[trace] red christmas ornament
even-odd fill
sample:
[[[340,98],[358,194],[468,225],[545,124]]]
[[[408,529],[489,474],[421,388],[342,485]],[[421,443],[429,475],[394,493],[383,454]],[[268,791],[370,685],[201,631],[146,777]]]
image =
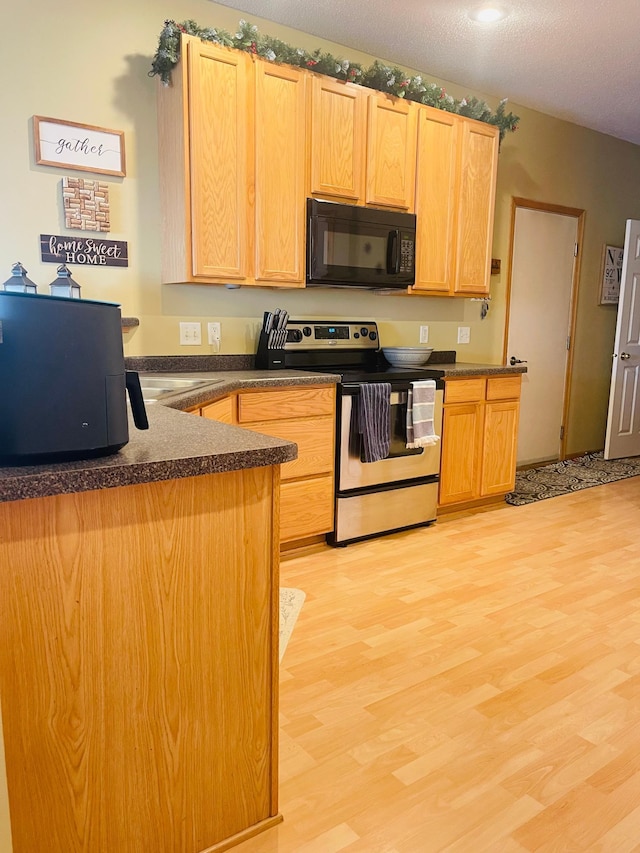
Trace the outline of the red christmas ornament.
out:
[[[307,67],[312,67],[318,64],[316,60],[310,59],[306,62]]]

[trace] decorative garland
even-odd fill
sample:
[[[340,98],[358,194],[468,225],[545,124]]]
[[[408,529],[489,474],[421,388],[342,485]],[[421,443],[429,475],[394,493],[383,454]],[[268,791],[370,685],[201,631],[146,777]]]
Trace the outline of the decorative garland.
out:
[[[260,34],[256,26],[241,19],[238,31],[232,35],[223,29],[201,28],[192,19],[179,23],[167,19],[160,34],[158,46],[149,76],[159,75],[164,85],[170,84],[172,70],[180,60],[180,37],[182,33],[198,37],[203,40],[245,51],[273,62],[307,69],[344,81],[357,83],[363,86],[497,126],[502,140],[507,132],[516,131],[520,118],[506,110],[507,98],[500,101],[494,114],[485,101],[472,96],[458,100],[446,93],[445,89],[433,83],[424,82],[421,76],[409,77],[399,66],[388,66],[376,60],[371,67],[366,68],[318,49],[310,53],[300,48],[294,48],[279,39]]]

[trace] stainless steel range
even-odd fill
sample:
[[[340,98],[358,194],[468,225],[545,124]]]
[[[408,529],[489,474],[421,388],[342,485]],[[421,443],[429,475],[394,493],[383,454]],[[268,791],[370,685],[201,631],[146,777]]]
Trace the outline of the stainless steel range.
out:
[[[377,323],[369,321],[310,321],[288,320],[285,341],[278,360],[279,366],[339,374],[341,378],[337,390],[335,527],[328,540],[331,544],[340,545],[383,533],[429,523],[435,521],[440,465],[440,444],[412,449],[408,448],[406,427],[408,395],[411,383],[431,377],[428,369],[395,368],[389,365],[380,349]],[[390,439],[388,455],[376,462],[365,462],[362,437],[357,424],[357,414],[365,383],[390,383]],[[435,432],[439,437],[442,425],[443,382],[436,379],[436,395],[433,420]]]

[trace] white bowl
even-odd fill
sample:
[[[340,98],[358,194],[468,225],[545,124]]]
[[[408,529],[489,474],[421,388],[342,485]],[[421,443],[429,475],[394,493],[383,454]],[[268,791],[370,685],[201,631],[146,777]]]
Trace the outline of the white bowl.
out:
[[[382,350],[385,357],[390,364],[397,367],[419,367],[425,364],[430,358],[433,348],[425,347],[383,347]]]

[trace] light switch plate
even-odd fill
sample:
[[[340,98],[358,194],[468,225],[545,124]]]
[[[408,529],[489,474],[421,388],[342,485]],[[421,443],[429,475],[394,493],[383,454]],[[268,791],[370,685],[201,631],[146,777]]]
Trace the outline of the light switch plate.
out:
[[[197,322],[180,322],[180,345],[201,345],[201,323]]]
[[[466,344],[470,343],[470,327],[458,327],[458,331],[457,344]]]
[[[428,343],[429,339],[429,329],[428,325],[420,325],[420,332],[419,341],[422,345]]]

